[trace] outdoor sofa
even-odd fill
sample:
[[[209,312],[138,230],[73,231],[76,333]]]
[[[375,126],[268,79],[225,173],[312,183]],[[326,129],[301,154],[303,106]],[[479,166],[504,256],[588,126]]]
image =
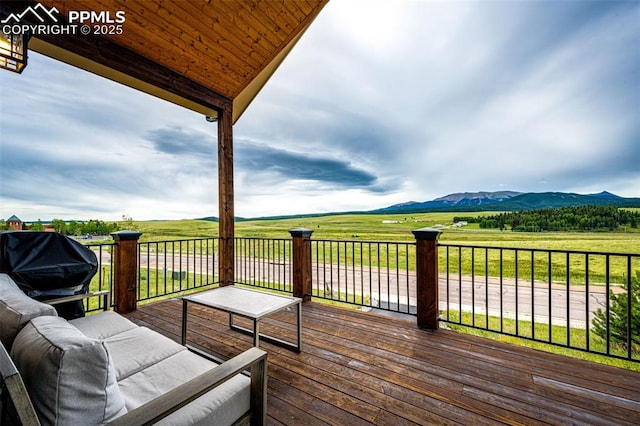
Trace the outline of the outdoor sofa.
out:
[[[191,351],[159,333],[137,325],[115,312],[107,311],[68,321],[58,316],[53,306],[27,297],[7,274],[0,274],[0,367],[2,374],[2,424],[85,425],[113,424],[118,425],[153,424],[194,425],[266,424],[266,353],[258,348],[252,348],[222,364],[218,364]]]

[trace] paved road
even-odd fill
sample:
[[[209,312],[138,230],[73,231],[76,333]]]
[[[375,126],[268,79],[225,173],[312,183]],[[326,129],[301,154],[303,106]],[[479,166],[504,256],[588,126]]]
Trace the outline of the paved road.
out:
[[[566,325],[568,317],[572,327],[584,328],[598,308],[604,308],[606,301],[605,287],[592,285],[587,293],[584,286],[571,286],[568,290],[565,285],[536,282],[532,287],[531,282],[506,280],[501,284],[498,279],[490,278],[488,284],[484,276],[478,277],[450,275],[448,281],[445,274],[440,274],[440,309],[481,313],[497,316],[502,312],[504,317],[531,321],[532,315],[536,322]],[[414,272],[371,267],[352,267],[339,265],[312,264],[312,278],[314,294],[331,294],[333,299],[347,301],[369,300],[373,307],[397,309],[398,304],[401,310],[415,313],[416,297],[416,278]],[[162,274],[166,271],[185,271],[211,275],[218,269],[213,256],[167,254],[159,254],[143,255],[140,260],[142,268],[148,268]],[[254,283],[269,282],[290,285],[290,265],[286,263],[236,257],[236,277],[238,281]],[[103,262],[109,262],[108,253],[103,253]]]
[[[499,280],[490,278],[487,283],[484,276],[477,277],[452,275],[440,274],[439,297],[440,309],[481,313],[497,316],[502,312],[504,317],[530,321],[533,317],[536,322],[545,323],[551,322],[555,325],[566,325],[568,317],[572,327],[585,328],[587,317],[590,324],[596,310],[605,307],[606,295],[603,286],[590,286],[588,295],[584,286],[571,286],[568,290],[565,285],[541,283],[537,282],[532,286],[531,282],[506,280],[501,284]],[[314,272],[313,283],[315,289],[323,289],[333,293],[336,298],[347,295],[370,296],[373,305],[385,308],[410,305],[411,312],[415,312],[416,298],[416,277],[414,272],[378,270],[374,268],[339,269],[319,266],[320,275]]]

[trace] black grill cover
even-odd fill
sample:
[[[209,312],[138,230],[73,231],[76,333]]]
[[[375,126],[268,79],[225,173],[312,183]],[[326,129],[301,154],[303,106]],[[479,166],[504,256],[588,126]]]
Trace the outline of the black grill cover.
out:
[[[8,231],[0,233],[0,271],[8,274],[27,295],[39,300],[44,300],[77,294],[86,293],[90,283],[98,268],[98,262],[94,252],[78,242],[62,234],[51,232],[21,231]],[[84,316],[84,310],[81,302],[66,304],[56,305],[59,314],[66,318]]]

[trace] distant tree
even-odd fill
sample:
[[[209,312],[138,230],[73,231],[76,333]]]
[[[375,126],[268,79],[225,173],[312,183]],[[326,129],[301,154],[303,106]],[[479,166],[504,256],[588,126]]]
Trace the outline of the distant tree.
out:
[[[607,230],[612,231],[621,226],[628,225],[636,229],[640,220],[640,213],[611,206],[575,206],[569,207],[513,212],[476,218],[483,228],[497,228],[504,229],[507,224],[515,231],[539,232],[546,231],[578,231]]]
[[[136,230],[137,228],[135,224],[134,226],[133,218],[124,214],[122,216],[122,221],[125,222],[121,225],[127,230]]]
[[[92,219],[79,225],[80,234],[85,235],[107,235],[114,231],[118,229],[118,225],[115,223],[108,224],[101,220]]]
[[[81,232],[82,234],[97,235],[96,224],[94,220],[90,220],[86,222],[84,222],[81,226]]]
[[[66,228],[67,226],[64,220],[60,219],[53,219],[51,222],[52,227],[56,230],[56,232],[62,233],[66,233]]]
[[[640,350],[640,271],[636,271],[635,275],[631,280],[631,288],[625,288],[626,291],[615,295],[611,290],[609,297],[610,303],[608,323],[606,312],[599,308],[596,312],[592,323],[594,333],[603,339],[607,340],[607,329],[609,333],[610,340],[614,343],[621,345],[624,349],[628,350],[629,340],[634,350]],[[632,316],[629,318],[629,311]]]
[[[476,217],[468,216],[455,216],[454,215],[453,220],[454,223],[458,222],[465,221],[468,223],[481,223],[484,218],[481,216]]]
[[[4,219],[0,219],[0,230],[6,230],[8,229],[6,223]]]
[[[30,226],[30,230],[37,231],[44,231],[44,226],[39,218],[36,223],[35,223]]]
[[[480,228],[500,228],[500,225],[497,219],[483,219],[480,223]]]
[[[66,229],[66,235],[80,235],[82,230],[81,228],[81,224],[80,224],[74,220],[72,220],[67,224]]]

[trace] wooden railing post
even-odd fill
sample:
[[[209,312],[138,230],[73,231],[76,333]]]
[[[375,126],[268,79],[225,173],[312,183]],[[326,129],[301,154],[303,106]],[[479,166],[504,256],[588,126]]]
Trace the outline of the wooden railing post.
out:
[[[311,242],[310,238],[313,231],[305,228],[296,228],[289,231],[292,237],[293,263],[292,280],[293,278],[293,296],[302,298],[304,303],[311,300],[312,286]]]
[[[442,231],[431,228],[424,228],[412,231],[416,239],[416,267],[417,289],[417,319],[418,327],[424,329],[430,329],[434,330],[438,328],[439,305],[438,300],[438,254],[437,241]]]
[[[137,285],[138,263],[138,240],[142,234],[136,231],[124,230],[110,233],[115,242],[113,255],[113,296],[115,303],[115,311],[119,313],[128,313],[136,310],[137,306]]]

